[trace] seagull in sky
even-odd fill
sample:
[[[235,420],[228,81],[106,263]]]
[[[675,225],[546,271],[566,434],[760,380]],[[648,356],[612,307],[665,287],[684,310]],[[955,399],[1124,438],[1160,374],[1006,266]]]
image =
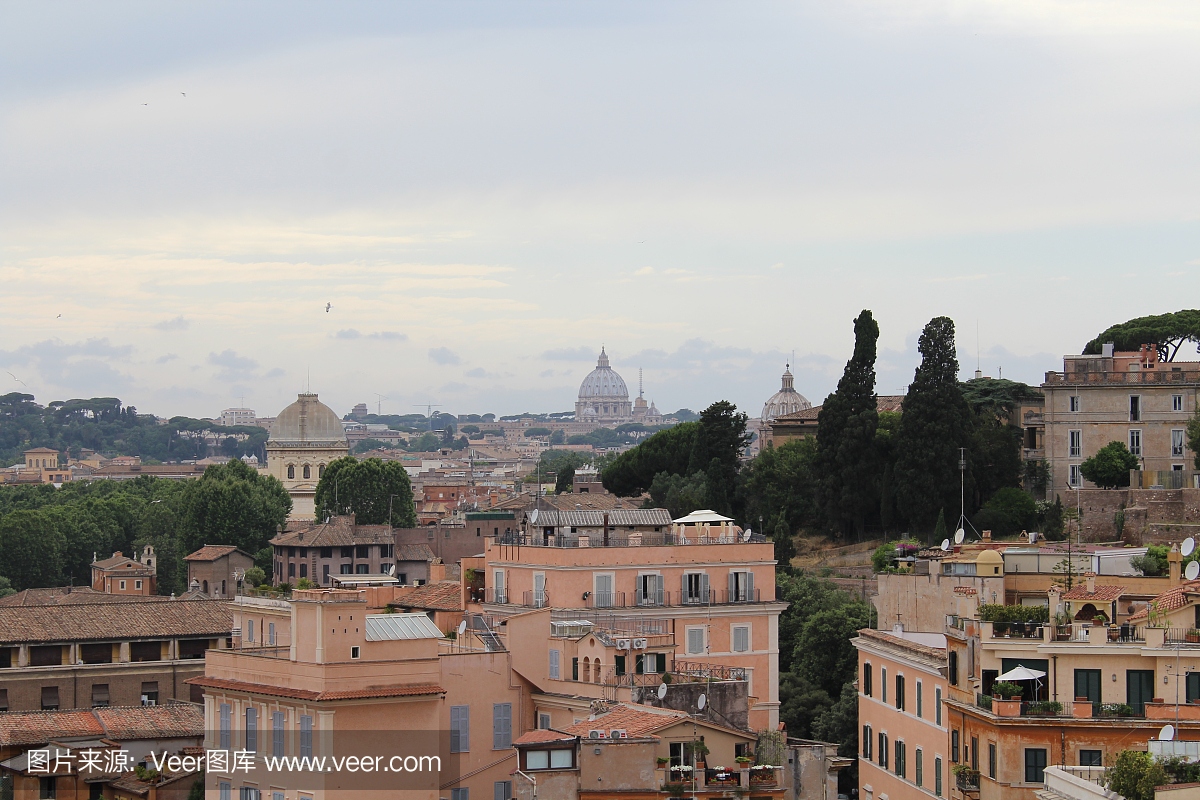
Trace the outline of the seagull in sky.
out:
[[[61,319],[62,315],[61,313],[59,314],[58,314],[56,318],[59,319]]]
[[[181,92],[181,93],[185,98],[186,96],[186,92]]]
[[[331,303],[327,302],[326,308],[325,310],[327,314],[331,309]]]

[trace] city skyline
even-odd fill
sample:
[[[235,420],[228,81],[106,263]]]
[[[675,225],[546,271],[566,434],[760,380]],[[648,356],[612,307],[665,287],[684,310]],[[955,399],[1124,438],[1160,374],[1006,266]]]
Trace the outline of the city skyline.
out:
[[[110,395],[149,411],[205,416],[236,402],[276,411],[308,385],[339,409],[385,394],[398,414],[425,402],[504,413],[567,409],[602,343],[628,381],[644,368],[648,397],[666,411],[728,399],[755,416],[795,352],[796,388],[817,405],[834,386],[852,346],[851,319],[865,307],[880,321],[879,393],[901,393],[911,379],[920,329],[934,315],[955,318],[962,367],[1034,383],[1106,326],[1137,316],[1176,310],[1199,288],[1195,200],[1199,116],[1193,88],[1177,79],[1200,68],[1200,11],[1187,3],[1109,4],[1082,12],[1072,3],[888,4],[608,4],[392,7],[175,4],[147,17],[139,6],[78,7],[68,20],[38,5],[5,8],[0,53],[0,272],[5,282],[0,360],[6,391],[31,391],[40,401]]]

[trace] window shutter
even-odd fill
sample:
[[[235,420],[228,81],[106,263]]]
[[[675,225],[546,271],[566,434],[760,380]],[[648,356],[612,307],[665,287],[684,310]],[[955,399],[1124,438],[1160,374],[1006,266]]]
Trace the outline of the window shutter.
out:
[[[284,712],[274,712],[272,716],[272,740],[273,754],[277,756],[284,756],[284,744],[285,740],[284,736],[285,716]]]
[[[710,601],[709,575],[706,573],[701,574],[701,601],[708,604]]]
[[[657,672],[661,674],[666,672],[666,653],[657,653],[657,666],[658,664]]]
[[[257,710],[252,707],[246,709],[246,723],[245,746],[246,750],[250,752],[257,752]]]
[[[728,593],[727,602],[735,602],[737,599],[737,573],[734,571],[730,571],[728,575]]]
[[[549,677],[552,679],[560,679],[560,651],[557,649],[549,649]]]
[[[745,573],[745,600],[751,602],[755,601],[754,592],[754,574],[750,570]]]
[[[493,704],[493,749],[506,749],[511,746],[511,718],[512,707],[510,702],[502,704]]]
[[[313,718],[309,715],[302,715],[300,718],[300,755],[303,757],[311,757],[313,754]]]
[[[221,704],[220,709],[220,729],[219,736],[221,749],[227,750],[231,749],[231,705],[227,704]]]

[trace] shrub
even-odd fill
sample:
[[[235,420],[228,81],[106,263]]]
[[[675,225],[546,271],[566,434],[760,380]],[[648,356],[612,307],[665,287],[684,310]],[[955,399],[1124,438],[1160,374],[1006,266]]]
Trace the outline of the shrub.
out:
[[[1168,573],[1169,566],[1167,558],[1168,548],[1163,545],[1150,545],[1147,550],[1146,554],[1134,557],[1130,559],[1131,566],[1145,576],[1160,576]]]
[[[1112,441],[1103,447],[1080,465],[1080,471],[1084,478],[1092,482],[1101,488],[1119,488],[1130,484],[1130,471],[1139,467],[1138,459],[1129,450],[1123,441]]]
[[[1022,696],[1024,692],[1023,688],[1019,685],[1011,682],[1004,681],[993,684],[993,695],[999,696],[1005,699],[1011,699]]]
[[[1061,714],[1063,707],[1061,703],[1056,701],[1034,701],[1029,704],[1029,713],[1034,714],[1039,714],[1056,715]]]
[[[1129,800],[1154,800],[1156,786],[1167,784],[1167,775],[1163,765],[1158,762],[1147,752],[1125,750],[1120,754],[1111,768],[1106,771],[1105,776],[1108,788]]]
[[[997,536],[1009,536],[1024,530],[1034,529],[1038,521],[1038,511],[1037,504],[1029,494],[1017,488],[1007,487],[998,490],[983,506],[975,517],[975,524],[980,530],[989,529]]]
[[[979,607],[979,613],[981,621],[1001,622],[1005,623],[1016,622],[1046,623],[1049,618],[1049,611],[1048,606],[1003,605],[999,604],[984,604]]]
[[[896,549],[894,544],[889,542],[881,545],[872,553],[872,563],[873,571],[877,573],[885,572],[892,568],[896,557]]]

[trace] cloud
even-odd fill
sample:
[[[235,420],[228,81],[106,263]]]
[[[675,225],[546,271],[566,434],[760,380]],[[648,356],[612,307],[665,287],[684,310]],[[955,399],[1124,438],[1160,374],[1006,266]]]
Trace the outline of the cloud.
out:
[[[650,266],[646,266],[634,271],[633,275],[644,276],[653,275],[655,272],[654,268]]]
[[[438,390],[441,393],[451,394],[462,393],[468,391],[470,387],[460,382],[451,382],[441,386]]]
[[[155,364],[164,364],[170,361],[178,359],[179,357],[177,354],[169,353],[162,356],[155,360]]]
[[[334,338],[341,339],[347,339],[349,340],[361,338],[362,334],[356,329],[344,329],[338,331],[334,334]]]
[[[428,356],[431,361],[440,365],[455,365],[461,362],[460,357],[450,349],[445,347],[439,347],[437,348],[431,348],[428,352]]]
[[[563,348],[550,350],[543,352],[542,357],[547,360],[576,361],[594,361],[597,357],[592,348],[585,346],[581,346],[576,348]]]
[[[356,329],[351,328],[337,331],[332,337],[336,339],[349,340],[354,340],[364,338],[376,340],[391,341],[407,341],[407,335],[399,332],[391,331],[380,331],[364,334]]]
[[[182,331],[187,330],[190,326],[190,321],[181,315],[170,319],[161,321],[152,325],[156,330],[167,332]]]
[[[250,381],[281,377],[286,373],[280,368],[273,368],[262,374],[258,374],[259,364],[255,359],[239,355],[233,349],[227,349],[219,353],[209,353],[208,363],[221,368],[215,376],[218,380],[227,381]]]
[[[493,380],[502,377],[499,373],[488,372],[483,367],[476,367],[464,373],[464,377],[480,379],[484,378]]]
[[[113,362],[127,359],[133,351],[129,345],[112,345],[106,337],[70,344],[54,339],[23,346],[11,351],[0,351],[0,367],[25,367],[20,373],[14,370],[15,380],[24,382],[23,390],[31,390],[40,380],[59,389],[64,389],[87,396],[94,396],[121,391],[132,385],[132,378],[113,367]]]

